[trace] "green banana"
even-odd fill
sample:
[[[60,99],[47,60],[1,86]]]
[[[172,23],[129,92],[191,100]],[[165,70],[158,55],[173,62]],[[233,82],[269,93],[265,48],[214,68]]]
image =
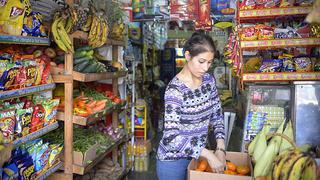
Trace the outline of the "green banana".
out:
[[[253,153],[253,158],[252,156],[253,161],[258,162],[260,158],[266,149],[267,148],[267,144],[266,135],[269,131],[270,130],[270,126],[269,125],[265,125],[262,130],[258,133],[257,141],[254,148]]]
[[[73,27],[73,21],[71,17],[69,16],[66,21],[65,25],[65,29],[67,33],[70,33],[72,31]]]
[[[70,39],[68,34],[65,29],[63,24],[63,20],[64,19],[60,18],[58,20],[57,26],[57,30],[60,35],[62,41],[70,52],[74,53],[74,50],[73,45]]]
[[[294,164],[291,168],[290,172],[289,170],[289,175],[288,180],[299,180],[301,179],[302,171],[303,171],[305,166],[307,165],[305,164],[311,160],[313,159],[309,156],[304,156],[300,158],[294,163]]]
[[[88,41],[90,46],[92,46],[92,42],[97,38],[97,35],[99,31],[98,32],[99,19],[98,17],[94,15],[93,18],[90,30],[88,37]]]
[[[57,26],[58,23],[60,18],[57,18],[56,20],[55,18],[52,24],[51,29],[55,43],[57,44],[60,49],[66,52],[68,51],[68,49],[64,43],[63,42],[58,31]]]
[[[316,180],[317,178],[317,165],[316,161],[312,158],[311,159],[306,165],[302,173],[301,177],[303,177],[300,179],[307,180]]]

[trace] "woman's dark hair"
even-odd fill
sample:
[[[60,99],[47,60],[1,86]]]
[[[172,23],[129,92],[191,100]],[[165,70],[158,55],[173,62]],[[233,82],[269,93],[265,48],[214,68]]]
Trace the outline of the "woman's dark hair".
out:
[[[194,32],[191,37],[187,40],[184,46],[184,52],[189,51],[189,52],[192,58],[193,57],[198,55],[201,53],[207,52],[211,52],[215,53],[216,49],[216,48],[212,39],[209,35],[205,34],[204,30],[199,30],[195,32]]]

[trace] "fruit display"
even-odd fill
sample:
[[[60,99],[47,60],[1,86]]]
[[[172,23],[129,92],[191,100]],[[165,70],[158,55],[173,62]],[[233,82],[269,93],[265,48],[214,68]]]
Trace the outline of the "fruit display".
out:
[[[258,135],[257,135],[249,145],[248,152],[251,157],[254,164],[254,177],[258,179],[262,177],[270,176],[272,173],[272,179],[298,179],[302,177],[301,179],[316,179],[316,163],[309,151],[311,146],[310,145],[306,145],[299,147],[295,147],[293,141],[293,131],[291,121],[283,121],[279,128],[272,137],[269,141],[268,134],[270,129],[269,125],[265,125]]]
[[[73,44],[67,32],[67,31],[64,26],[64,19],[58,15],[55,15],[55,17],[51,26],[51,31],[55,42],[59,48],[65,52],[72,52],[73,54],[74,50]]]
[[[123,172],[123,168],[118,164],[120,163],[115,163],[109,158],[105,158],[96,166],[90,171],[86,174],[82,176],[77,176],[73,179],[78,180],[97,179],[111,180],[118,179],[122,173]]]
[[[59,103],[59,99],[53,99],[45,97],[41,95],[36,95],[14,99],[6,100],[0,102],[0,135],[1,133],[0,143],[9,143],[15,140],[25,136],[53,123],[56,122],[56,118],[57,108]]]
[[[226,164],[226,170],[222,173],[229,175],[248,176],[250,175],[250,169],[248,166],[242,165],[237,166],[237,165],[229,161],[227,161]],[[202,159],[198,162],[197,166],[196,171],[207,172],[211,173],[215,173],[215,170],[211,168],[207,161],[208,160]]]
[[[54,55],[49,52],[51,48],[33,49],[35,47],[21,48],[13,46],[9,46],[0,50],[0,91],[3,91],[39,85],[53,83],[53,81],[50,72],[50,56]],[[48,54],[49,56],[45,55]]]
[[[3,179],[35,179],[44,172],[48,169],[56,164],[59,160],[59,156],[62,150],[62,144],[54,144],[46,142],[42,139],[36,139],[31,141],[30,141],[17,148],[12,151],[12,157],[3,167],[3,172],[0,176]]]

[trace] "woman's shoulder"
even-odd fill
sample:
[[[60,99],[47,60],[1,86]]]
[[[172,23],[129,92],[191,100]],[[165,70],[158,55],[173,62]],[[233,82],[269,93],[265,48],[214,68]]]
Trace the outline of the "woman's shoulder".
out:
[[[170,89],[174,89],[180,91],[182,90],[182,85],[178,78],[177,77],[176,75],[168,84],[167,86],[167,90]]]

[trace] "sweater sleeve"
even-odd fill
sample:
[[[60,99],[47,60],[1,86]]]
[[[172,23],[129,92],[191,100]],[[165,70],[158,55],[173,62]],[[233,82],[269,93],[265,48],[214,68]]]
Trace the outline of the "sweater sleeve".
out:
[[[165,99],[164,97],[165,103],[164,126],[164,130],[163,135],[164,135],[163,139],[163,143],[167,148],[168,151],[176,150],[175,146],[177,142],[174,141],[178,140],[180,123],[181,110],[181,106],[183,101],[183,97],[181,92],[173,85],[169,85],[165,93]]]
[[[212,117],[210,123],[214,130],[214,134],[217,140],[218,139],[224,139],[225,137],[224,117],[223,115],[221,103],[216,87],[214,78],[211,79],[213,79],[212,88],[212,94],[213,108],[213,112]]]

